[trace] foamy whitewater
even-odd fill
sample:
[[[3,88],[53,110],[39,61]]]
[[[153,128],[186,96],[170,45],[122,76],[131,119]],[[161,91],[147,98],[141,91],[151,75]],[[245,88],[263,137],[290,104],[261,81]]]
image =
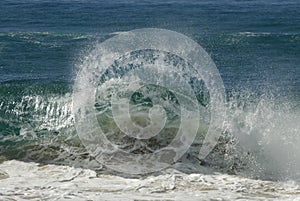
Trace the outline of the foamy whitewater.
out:
[[[107,174],[97,174],[95,171],[88,169],[75,168],[67,166],[47,165],[42,165],[35,163],[26,163],[12,160],[4,162],[0,166],[1,170],[0,175],[1,180],[6,182],[0,182],[2,200],[9,200],[113,200],[290,200],[295,201],[299,200],[300,188],[295,182],[278,182],[255,180],[237,176],[212,172],[203,168],[197,169],[203,172],[188,174],[172,169],[168,169],[157,175],[153,175],[137,179]]]
[[[223,1],[197,0],[127,1],[37,0],[33,1],[5,0],[0,3],[0,191],[0,200],[197,200],[300,200],[300,76],[300,26],[300,5],[298,0],[238,1],[233,0]],[[225,94],[224,106],[226,113],[222,122],[215,126],[222,132],[212,152],[206,158],[199,158],[199,152],[203,144],[212,116],[211,94],[205,83],[192,67],[176,54],[150,49],[132,52],[119,57],[103,71],[98,67],[108,62],[96,60],[103,52],[98,45],[116,36],[126,36],[131,30],[154,27],[171,30],[185,35],[200,44],[215,63],[224,84]],[[182,122],[192,131],[197,129],[196,136],[188,150],[167,168],[156,172],[137,175],[117,172],[97,160],[82,140],[90,127],[100,126],[105,137],[123,151],[143,157],[167,146],[176,135]],[[84,87],[95,82],[96,89],[85,88],[94,92],[92,107],[97,120],[78,127],[78,111],[74,111],[74,100],[78,103],[85,99]],[[153,120],[158,135],[147,138],[133,126],[128,124],[132,121],[140,127],[148,127]],[[129,100],[130,122],[125,114],[119,115],[116,123],[113,116],[123,109],[115,103],[123,103],[124,97]],[[199,110],[199,129],[194,122],[180,116],[197,109]],[[167,79],[177,91],[160,85],[166,75],[172,75],[174,79]],[[180,92],[190,98],[195,96],[197,102],[178,98],[175,92]],[[161,50],[168,46],[167,40],[156,41]],[[191,87],[187,87],[177,74],[183,76]],[[186,52],[180,45],[173,52]],[[219,113],[223,118],[223,110],[214,111],[215,118]],[[141,82],[156,79],[158,84]],[[115,102],[110,104],[111,96],[116,96]],[[148,70],[137,71],[148,65]],[[135,69],[137,74],[126,74]],[[188,143],[193,135],[187,135]],[[125,133],[132,131],[132,137]],[[181,110],[183,104],[187,110]]]
[[[8,99],[0,105],[1,111],[4,111],[1,121],[11,128],[17,130],[20,134],[10,135],[2,135],[1,141],[9,144],[9,149],[3,148],[2,164],[0,166],[0,181],[1,195],[2,199],[31,200],[49,199],[54,200],[121,200],[259,200],[299,200],[300,190],[299,183],[300,179],[299,168],[300,140],[299,136],[300,122],[299,108],[295,103],[278,100],[272,94],[264,93],[261,97],[249,91],[233,92],[228,95],[226,103],[227,115],[224,123],[225,127],[219,142],[211,154],[202,161],[197,158],[209,121],[206,117],[205,108],[205,96],[199,100],[203,105],[202,117],[196,140],[186,154],[176,163],[166,170],[151,174],[138,176],[132,176],[115,172],[103,166],[87,152],[78,137],[74,124],[74,117],[72,105],[72,93],[66,93],[62,95],[25,95],[14,101]],[[95,106],[98,111],[100,125],[105,127],[108,131],[107,135],[109,139],[114,141],[127,151],[138,153],[160,147],[150,141],[144,141],[144,147],[140,147],[133,143],[125,136],[121,136],[109,114],[110,106],[100,101]],[[135,109],[140,108],[149,109],[147,97],[131,102],[139,107],[132,107],[132,113],[137,122],[144,123],[147,119],[144,112]],[[165,106],[175,113],[175,120],[171,119],[167,125],[170,130],[164,131],[169,134],[157,137],[163,143],[167,143],[178,122],[176,118],[177,103],[173,101]],[[99,98],[104,97],[106,92],[111,92],[114,85],[108,85],[108,88],[96,93]],[[158,90],[153,94],[160,96],[165,90],[152,88],[150,90]],[[13,131],[7,129],[2,130],[8,133]]]

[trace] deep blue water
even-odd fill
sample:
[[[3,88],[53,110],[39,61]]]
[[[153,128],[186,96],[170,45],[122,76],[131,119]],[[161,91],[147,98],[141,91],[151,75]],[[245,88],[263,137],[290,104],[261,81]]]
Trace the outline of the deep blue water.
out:
[[[211,56],[221,74],[228,95],[237,94],[245,99],[250,94],[249,98],[259,99],[265,96],[269,100],[291,104],[294,108],[299,109],[300,93],[300,0],[255,0],[251,1],[233,0],[214,1],[210,0],[197,1],[171,0],[99,0],[1,0],[0,5],[0,154],[10,158],[17,158],[26,157],[39,160],[44,157],[52,159],[60,155],[43,155],[47,150],[51,152],[60,152],[68,143],[68,136],[74,134],[71,106],[72,87],[76,73],[75,67],[94,45],[121,32],[139,28],[163,28],[183,33],[199,43]],[[286,125],[296,125],[297,113]],[[286,130],[293,129],[289,126]]]
[[[283,1],[276,0],[236,1],[232,0],[220,1],[213,1],[209,0],[201,1],[166,0],[162,1],[72,1],[68,0],[58,1],[47,1],[43,0],[29,1],[5,0],[0,2],[0,82],[20,80],[32,80],[72,82],[73,68],[81,52],[96,41],[101,41],[112,36],[111,33],[149,27],[170,29],[185,34],[201,44],[212,57],[221,73],[227,89],[245,86],[255,89],[260,88],[269,88],[280,91],[283,95],[295,96],[299,97],[300,45],[300,4],[298,0]]]

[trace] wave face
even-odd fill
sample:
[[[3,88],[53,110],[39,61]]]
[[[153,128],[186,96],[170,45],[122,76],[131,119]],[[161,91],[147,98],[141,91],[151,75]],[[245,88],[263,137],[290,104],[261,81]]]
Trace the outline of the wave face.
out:
[[[299,155],[300,140],[299,136],[300,108],[296,101],[285,100],[277,98],[269,92],[260,95],[249,91],[228,91],[226,105],[228,112],[225,122],[226,126],[218,144],[210,155],[203,161],[205,165],[219,170],[256,178],[276,180],[300,180],[298,168],[300,164]],[[72,108],[72,84],[58,83],[39,83],[27,81],[1,82],[0,126],[1,146],[0,153],[3,160],[16,159],[81,166],[92,168],[101,167],[86,151],[76,133]],[[154,105],[149,98],[142,94],[151,92],[151,96],[163,100],[171,100],[164,106],[167,110],[169,115],[168,126],[154,139],[143,141],[143,146],[136,140],[122,134],[112,117],[111,106],[105,103],[105,96],[112,93],[114,85],[104,85],[97,94],[98,100],[95,105],[95,109],[98,113],[98,120],[108,139],[112,141],[125,151],[135,153],[150,153],[169,144],[171,139],[175,136],[178,129],[180,112],[178,103],[171,93],[162,88],[151,86],[144,86],[133,95],[130,101],[132,118],[138,125],[145,126],[149,121],[148,111]],[[197,98],[203,109],[200,125],[196,139],[189,150],[187,155],[196,158],[209,125],[209,113],[204,111],[209,108],[209,95],[207,91]],[[205,87],[200,91],[205,92]]]

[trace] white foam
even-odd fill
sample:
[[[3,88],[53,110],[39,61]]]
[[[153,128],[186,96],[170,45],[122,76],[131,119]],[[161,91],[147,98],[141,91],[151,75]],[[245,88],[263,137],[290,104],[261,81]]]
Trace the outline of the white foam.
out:
[[[41,165],[37,163],[29,163],[12,160],[3,162],[0,166],[0,199],[31,200],[39,200],[43,199],[56,200],[65,200],[69,199],[76,200],[250,200],[299,200],[300,191],[300,187],[296,184],[292,182],[275,182],[255,180],[224,174],[217,173],[211,174],[187,174],[171,169],[166,170],[160,175],[156,176],[152,175],[138,179],[128,178],[118,176],[102,174],[98,175],[94,171],[87,169],[75,168],[67,166],[49,165]]]
[[[240,160],[242,160],[244,164],[247,164],[246,175],[248,175],[271,180],[287,180],[291,179],[296,181],[300,181],[299,165],[300,165],[299,151],[300,141],[300,127],[299,123],[300,119],[299,110],[295,108],[292,108],[290,103],[276,103],[273,97],[269,97],[261,99],[258,104],[251,105],[252,107],[245,105],[233,107],[229,124],[229,132],[235,136],[239,141],[237,154]],[[247,153],[253,157],[250,158],[243,158],[242,153]],[[236,101],[231,101],[230,104],[236,104]]]

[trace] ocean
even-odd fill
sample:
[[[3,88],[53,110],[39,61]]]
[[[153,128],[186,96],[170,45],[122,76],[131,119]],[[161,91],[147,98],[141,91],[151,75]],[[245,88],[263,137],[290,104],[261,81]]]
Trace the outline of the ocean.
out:
[[[300,2],[296,0],[254,0],[250,1],[232,0],[215,1],[211,0],[196,1],[170,0],[111,0],[1,0],[0,5],[0,187],[0,199],[34,200],[51,199],[65,200],[69,197],[76,200],[97,199],[110,200],[119,200],[122,196],[129,200],[172,200],[171,193],[182,199],[225,200],[241,199],[246,200],[299,200],[300,194],[300,147]],[[201,128],[198,129],[195,141],[180,159],[172,164],[171,169],[141,177],[126,175],[117,172],[102,164],[87,150],[79,134],[73,106],[74,94],[82,68],[87,65],[97,68],[99,61],[89,60],[90,55],[95,53],[99,44],[112,38],[124,35],[132,30],[146,28],[167,29],[184,35],[201,45],[214,62],[224,85],[226,114],[222,126],[222,134],[216,146],[208,156],[201,160],[197,158],[204,137],[209,128],[209,115],[205,110],[210,108],[208,90],[196,81],[192,90],[200,92],[196,98],[205,111],[201,115]],[[97,118],[107,138],[124,151],[135,154],[152,153],[170,143],[176,132],[180,121],[179,103],[174,98],[173,94],[155,86],[146,86],[130,100],[133,121],[143,127],[149,123],[148,113],[155,104],[142,93],[151,93],[151,97],[169,100],[163,107],[166,111],[168,127],[162,130],[157,138],[145,139],[133,139],[124,135],[113,122],[111,107],[104,99],[110,95],[111,86],[103,85],[97,91],[97,102],[94,107],[99,113]],[[157,52],[145,51],[144,56],[148,61],[154,58]],[[135,59],[134,54],[122,59]],[[165,74],[171,74],[172,70],[164,70]],[[95,179],[89,183],[90,177]],[[192,129],[194,124],[188,124]],[[18,185],[22,182],[24,187]]]

